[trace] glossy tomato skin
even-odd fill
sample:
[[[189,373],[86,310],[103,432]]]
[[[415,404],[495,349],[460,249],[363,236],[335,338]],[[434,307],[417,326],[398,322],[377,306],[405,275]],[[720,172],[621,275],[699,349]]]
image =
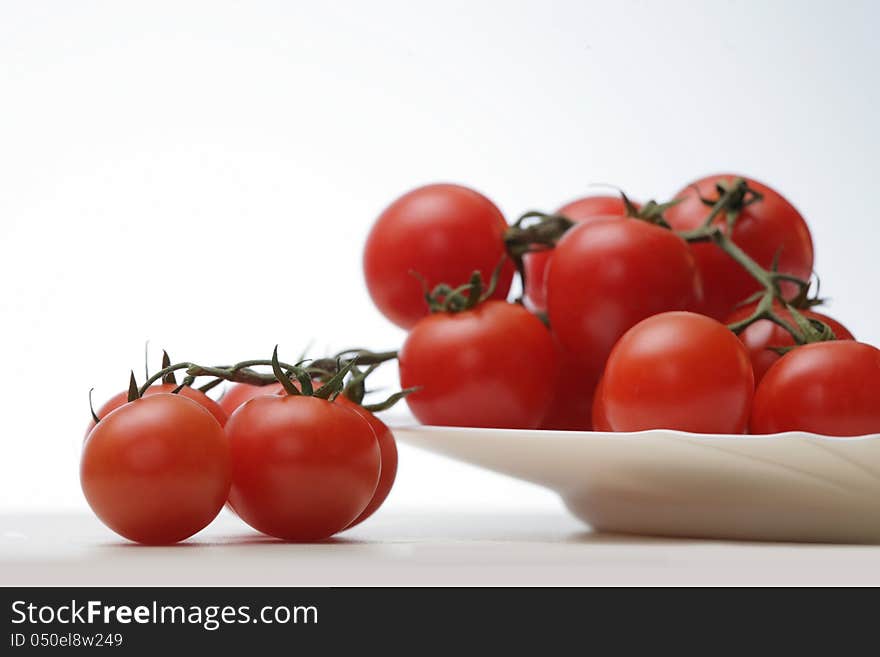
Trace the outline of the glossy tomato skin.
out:
[[[779,271],[807,280],[813,270],[813,245],[809,230],[801,214],[779,193],[760,182],[746,178],[748,185],[763,195],[763,199],[743,208],[730,235],[734,242],[766,269],[770,269],[777,251],[779,252]],[[722,321],[741,302],[759,289],[759,285],[744,269],[717,246],[710,243],[699,243],[691,245],[704,284],[704,299],[698,311]],[[719,174],[700,179],[683,188],[676,196],[681,202],[667,210],[664,215],[674,230],[689,230],[700,227],[711,209],[699,200],[697,190],[704,198],[717,199],[716,185],[722,181],[731,181],[739,176],[732,174]],[[726,231],[726,219],[723,214],[714,221]],[[788,296],[797,291],[787,283],[782,291]]]
[[[580,223],[586,223],[598,218],[616,216],[626,216],[627,212],[626,204],[620,196],[610,196],[598,195],[580,198],[561,207],[557,212],[573,221]],[[523,259],[525,274],[525,288],[524,299],[529,308],[537,312],[546,311],[546,270],[553,253],[553,249],[527,254]]]
[[[80,472],[82,488],[89,505],[104,524],[127,539],[146,544],[168,544],[186,539],[208,525],[222,508],[230,488],[231,474],[229,441],[217,420],[199,404],[181,395],[156,393],[124,405],[107,414],[90,433],[83,449]]]
[[[237,383],[232,385],[226,390],[221,398],[217,402],[228,417],[240,406],[247,401],[257,396],[277,394],[283,391],[283,386],[279,383],[274,383],[264,386],[259,386],[242,383]]]
[[[880,434],[880,350],[867,344],[847,340],[816,343],[796,347],[769,368],[756,391],[750,426],[752,433],[767,434],[789,431],[801,431],[830,436],[852,436]]]
[[[220,405],[204,393],[188,386],[184,386],[177,394],[190,399],[194,401],[210,412],[213,417],[223,426],[227,420],[227,415]],[[122,391],[112,397],[100,407],[96,413],[99,418],[103,418],[112,411],[128,403],[128,391]],[[175,384],[154,384],[146,390],[144,396],[148,396],[161,393],[167,394],[179,387]],[[96,424],[92,419],[87,427],[86,437]]]
[[[700,301],[701,288],[695,262],[686,242],[670,231],[638,219],[624,218],[607,218],[574,227],[558,243],[547,273],[548,316],[552,330],[565,350],[578,360],[586,374],[596,383],[612,347],[627,330],[646,317],[669,310],[690,310]]]
[[[413,328],[399,352],[401,388],[420,387],[418,391],[407,396],[406,400],[415,417],[424,424],[432,425],[514,428],[535,428],[539,426],[550,404],[554,389],[543,382],[556,380],[558,368],[558,356],[550,333],[542,322],[520,305],[499,301],[487,301],[468,311],[457,313],[435,313],[423,319]]]
[[[313,541],[325,539],[344,529],[362,513],[372,498],[380,476],[381,458],[376,436],[369,423],[351,408],[314,397],[298,395],[257,396],[246,402],[233,413],[226,427],[232,454],[232,484],[229,499],[236,512],[247,524],[268,535],[288,541]]]
[[[334,401],[352,409],[364,418],[370,425],[376,436],[380,452],[381,467],[379,479],[375,492],[364,510],[359,514],[357,518],[347,525],[346,530],[359,524],[374,514],[387,498],[393,486],[396,477],[398,461],[398,454],[395,440],[391,431],[387,425],[373,413],[340,394]]]
[[[598,385],[596,387],[592,405],[592,419],[593,431],[609,432],[613,430],[609,421],[605,410],[604,391],[604,378],[600,378]]]
[[[727,327],[704,315],[687,312],[667,312],[646,319],[629,330],[614,347],[603,375],[604,413],[613,431],[636,431],[650,429],[673,429],[701,433],[741,434],[746,431],[754,389],[754,376],[746,348]]]
[[[508,226],[500,210],[487,198],[474,190],[454,184],[432,184],[412,190],[395,201],[383,211],[370,231],[365,246],[363,264],[367,287],[376,306],[390,321],[407,330],[429,312],[422,285],[413,272],[424,278],[430,289],[441,282],[454,286],[465,284],[476,269],[487,282],[505,254],[504,236]],[[506,262],[502,269],[492,298],[505,299],[509,290],[514,270],[512,262]]]
[[[760,382],[766,372],[781,356],[769,347],[784,347],[793,346],[795,342],[791,334],[782,327],[768,320],[761,320],[752,324],[739,334],[739,338],[747,347],[755,374],[756,385]],[[831,317],[810,309],[798,310],[805,317],[820,320],[830,327],[838,339],[851,341],[855,338],[846,327]],[[758,304],[754,303],[740,308],[727,317],[724,323],[729,325],[750,317]],[[793,325],[795,325],[790,313],[777,302],[773,307],[781,317]]]

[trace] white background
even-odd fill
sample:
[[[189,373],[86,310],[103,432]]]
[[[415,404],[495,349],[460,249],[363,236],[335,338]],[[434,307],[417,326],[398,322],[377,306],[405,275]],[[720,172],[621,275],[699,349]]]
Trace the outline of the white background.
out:
[[[493,198],[510,219],[530,208],[552,209],[601,181],[624,186],[635,198],[667,197],[691,179],[720,169],[745,173],[771,183],[797,204],[812,226],[824,292],[833,297],[832,312],[865,341],[880,344],[874,287],[878,283],[876,154],[880,152],[877,5],[870,2],[372,2],[364,3],[270,2],[3,2],[0,6],[0,265],[2,353],[0,357],[0,509],[84,508],[76,471],[91,385],[100,400],[125,387],[130,367],[141,373],[144,341],[167,348],[174,358],[210,362],[268,356],[276,341],[291,356],[313,340],[318,350],[351,346],[396,347],[404,337],[371,307],[360,274],[360,246],[371,222],[384,205],[412,186],[443,179],[470,184]],[[387,504],[399,507],[549,507],[558,502],[543,490],[403,448],[398,486]]]

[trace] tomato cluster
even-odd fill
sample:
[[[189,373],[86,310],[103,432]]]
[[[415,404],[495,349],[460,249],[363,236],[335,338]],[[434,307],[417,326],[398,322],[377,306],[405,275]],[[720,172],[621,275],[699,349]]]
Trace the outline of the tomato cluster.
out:
[[[200,367],[189,363],[163,368],[163,383],[138,389],[133,376],[130,390],[115,396],[95,413],[83,446],[80,481],[88,503],[106,525],[129,540],[149,544],[165,544],[183,540],[208,525],[226,503],[248,525],[268,535],[288,541],[318,541],[363,522],[379,508],[391,490],[397,471],[397,448],[389,428],[362,403],[363,376],[352,376],[355,358],[334,373],[324,371],[330,380],[313,379],[317,371],[288,366],[282,371],[276,355],[271,362],[274,374],[260,374],[248,367],[208,368],[213,376],[242,381],[231,386],[218,403],[198,389],[174,383],[172,369],[186,367],[191,374],[199,373]],[[351,387],[341,391],[347,375]]]
[[[659,428],[705,433],[772,433],[795,430],[831,435],[880,434],[880,350],[857,342],[844,325],[812,308],[820,301],[809,296],[814,247],[808,226],[796,208],[774,189],[748,177],[726,174],[706,177],[684,186],[669,203],[635,203],[623,194],[586,197],[570,202],[551,214],[530,212],[505,229],[500,210],[482,194],[458,185],[430,185],[410,191],[383,211],[368,237],[363,258],[367,286],[380,312],[409,332],[399,353],[400,386],[417,389],[406,400],[415,417],[423,424],[531,429],[634,431]],[[522,297],[507,302],[513,267],[522,278]]]

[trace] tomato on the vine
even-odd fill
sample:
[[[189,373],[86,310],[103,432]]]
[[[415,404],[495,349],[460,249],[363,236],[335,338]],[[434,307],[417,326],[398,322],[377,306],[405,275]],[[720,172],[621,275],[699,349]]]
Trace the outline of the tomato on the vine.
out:
[[[667,312],[645,319],[629,330],[614,347],[604,371],[601,398],[608,424],[615,431],[636,431],[650,429],[674,429],[693,432],[740,434],[746,430],[754,389],[754,376],[746,348],[726,326],[706,316],[688,312]]]
[[[222,426],[226,423],[228,415],[220,405],[203,392],[189,386],[182,386],[177,394],[192,400],[207,410]],[[102,419],[112,411],[128,403],[128,391],[123,391],[118,393],[105,402],[97,411],[98,418]],[[178,388],[178,384],[166,383],[155,383],[145,390],[144,396],[148,396],[162,393],[166,394],[171,393]],[[95,424],[93,419],[89,424],[86,432],[86,436],[94,428]]]
[[[760,382],[767,370],[781,357],[772,347],[787,347],[796,345],[791,333],[781,326],[769,320],[763,319],[749,325],[739,334],[740,340],[746,345],[755,373],[756,384]],[[801,309],[799,313],[809,319],[818,319],[829,326],[837,339],[851,340],[855,338],[846,327],[831,317],[810,309]],[[727,317],[724,323],[730,325],[750,317],[756,309],[758,301],[737,309]],[[778,302],[773,305],[774,312],[781,318],[796,328],[795,323],[789,311]]]
[[[556,214],[562,215],[577,223],[586,223],[597,218],[627,215],[627,204],[621,196],[596,195],[581,198],[566,204],[557,210]],[[538,312],[546,311],[546,271],[553,254],[553,248],[526,254],[523,258],[525,279],[524,300],[531,309]]]
[[[830,436],[852,436],[880,434],[880,350],[867,344],[846,340],[814,343],[796,347],[782,357],[768,369],[756,391],[750,424],[752,433],[766,434],[790,431],[801,431]]]
[[[701,287],[694,259],[686,242],[669,230],[636,218],[605,218],[571,228],[557,244],[547,272],[547,310],[551,328],[566,351],[577,359],[583,370],[596,383],[612,347],[625,332],[642,319],[664,311],[693,309],[700,299]]]
[[[217,402],[224,412],[229,416],[240,406],[254,397],[279,393],[283,390],[283,386],[279,383],[274,383],[263,386],[254,385],[245,383],[237,383],[230,386],[224,393]]]
[[[365,245],[363,264],[367,287],[376,306],[392,322],[407,330],[430,311],[424,297],[424,284],[431,288],[442,282],[466,280],[476,269],[488,280],[505,255],[504,237],[507,224],[500,210],[487,198],[474,190],[454,184],[432,184],[412,190],[395,201],[383,211],[370,231]],[[509,290],[514,270],[512,262],[505,262],[501,269],[492,298],[505,299]]]
[[[490,299],[460,313],[438,312],[424,318],[414,326],[399,353],[400,380],[402,388],[419,388],[405,398],[415,417],[424,424],[435,425],[511,428],[537,428],[551,403],[553,389],[545,383],[555,381],[559,364],[554,342],[545,324],[520,305]]]
[[[231,505],[244,521],[261,532],[284,540],[309,541],[325,539],[342,530],[359,518],[373,498],[380,477],[381,457],[376,435],[370,424],[362,415],[343,404],[305,395],[278,394],[257,396],[246,402],[233,413],[226,426],[232,454],[232,485],[229,496]]]
[[[802,216],[786,199],[773,189],[753,179],[745,178],[749,188],[761,194],[763,198],[740,207],[730,238],[745,252],[765,269],[770,269],[778,257],[778,271],[806,280],[811,276],[813,265],[813,247],[810,232]],[[691,246],[703,281],[704,297],[699,311],[721,321],[741,302],[758,290],[760,286],[748,272],[713,243],[698,243]],[[715,201],[719,199],[718,185],[730,185],[735,179],[744,177],[731,174],[722,174],[702,178],[684,187],[675,197],[681,201],[666,210],[664,216],[674,229],[684,231],[695,229],[703,224],[712,209],[699,198]],[[727,215],[722,211],[713,223],[727,232]],[[782,290],[787,297],[797,291],[790,283],[785,283]]]
[[[373,413],[344,395],[341,394],[334,399],[334,403],[341,404],[352,409],[364,418],[371,426],[376,436],[380,452],[381,469],[377,486],[369,502],[362,512],[345,527],[348,529],[362,522],[374,514],[384,502],[392,489],[396,477],[398,460],[398,454],[395,440],[391,431],[387,425]]]
[[[133,541],[150,544],[167,544],[185,539],[202,529],[217,515],[225,502],[230,488],[230,455],[229,442],[220,424],[203,406],[181,395],[156,393],[122,405],[103,417],[90,433],[83,447],[80,475],[83,492],[94,513],[112,530]]]

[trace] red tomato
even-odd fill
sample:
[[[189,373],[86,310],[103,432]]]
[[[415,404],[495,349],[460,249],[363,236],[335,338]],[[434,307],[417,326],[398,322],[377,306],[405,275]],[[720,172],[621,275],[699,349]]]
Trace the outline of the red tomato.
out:
[[[346,527],[346,530],[362,522],[371,516],[384,502],[392,488],[396,477],[398,458],[396,443],[391,431],[385,423],[368,410],[343,395],[338,395],[334,401],[352,409],[364,418],[371,426],[377,438],[380,452],[381,468],[378,484],[372,498],[359,516]]]
[[[592,375],[581,367],[576,360],[568,355],[556,341],[560,365],[553,389],[553,396],[539,428],[550,430],[588,430],[592,429],[591,410],[595,381]]]
[[[368,421],[351,408],[315,397],[298,395],[268,395],[255,397],[241,406],[232,414],[226,427],[232,454],[232,485],[228,499],[236,512],[247,524],[266,534],[288,541],[313,541],[327,538],[347,527],[358,518],[373,498],[380,477],[381,458],[376,436]]]
[[[589,196],[571,202],[561,207],[557,213],[577,222],[585,223],[597,218],[613,216],[626,216],[627,212],[626,204],[620,196]],[[525,287],[524,298],[529,308],[538,312],[546,311],[546,270],[553,253],[553,248],[528,254],[523,259],[525,274]]]
[[[240,406],[247,401],[258,396],[276,394],[283,391],[283,386],[279,383],[275,383],[264,386],[260,386],[242,383],[236,383],[229,387],[218,401],[219,405],[228,417]]]
[[[608,432],[612,431],[612,429],[605,410],[604,393],[604,377],[600,379],[596,388],[592,406],[592,418],[593,430],[597,431]]]
[[[833,436],[852,436],[880,434],[880,350],[870,345],[848,340],[815,343],[797,347],[778,360],[766,373],[756,391],[750,426],[753,433],[762,434],[797,431]]]
[[[407,396],[406,400],[415,417],[424,424],[433,425],[516,428],[537,428],[551,403],[553,388],[543,384],[557,377],[558,358],[551,335],[542,322],[520,305],[499,301],[487,301],[470,310],[458,313],[435,313],[421,320],[411,331],[399,353],[400,380],[402,388],[419,387],[418,391]]]
[[[84,494],[93,511],[111,529],[129,540],[150,544],[168,544],[186,539],[208,525],[224,505],[230,486],[230,453],[228,440],[217,420],[199,404],[183,396],[164,393],[150,395],[122,406],[107,414],[90,433],[83,450],[80,475]]]
[[[746,348],[728,328],[711,318],[690,312],[667,312],[646,319],[629,330],[619,341],[609,357],[603,377],[602,398],[607,419],[613,431],[635,431],[659,428],[704,433],[740,434],[746,430],[754,388],[754,376]]]
[[[809,279],[813,268],[813,247],[810,233],[804,219],[792,205],[776,191],[752,179],[746,179],[749,186],[763,195],[763,200],[747,205],[740,213],[731,236],[732,240],[765,269],[771,269],[775,254],[779,251],[779,271],[804,279]],[[704,301],[698,310],[721,321],[741,302],[760,289],[759,285],[744,269],[717,246],[710,243],[700,243],[691,245],[704,285]],[[731,174],[710,176],[696,181],[679,192],[676,197],[684,200],[665,211],[665,218],[675,230],[689,230],[701,226],[711,209],[699,200],[695,187],[704,198],[717,200],[716,184],[721,181],[731,181],[738,176]],[[726,219],[723,212],[714,222],[726,231]],[[790,284],[785,284],[783,291],[787,297],[796,291]]]
[[[781,356],[769,347],[782,347],[793,346],[795,342],[791,334],[784,328],[768,320],[761,320],[749,326],[739,334],[740,339],[748,348],[755,375],[756,384],[760,382],[766,372]],[[798,311],[807,318],[819,319],[830,327],[838,339],[853,340],[854,338],[847,328],[835,320],[821,313],[808,309]],[[757,307],[757,302],[736,310],[724,321],[729,325],[749,317]],[[775,310],[784,319],[794,325],[790,313],[780,304],[774,304]]]
[[[550,326],[565,350],[579,361],[586,375],[597,381],[611,348],[626,331],[642,319],[663,311],[694,308],[702,292],[693,257],[687,244],[671,231],[638,219],[608,218],[577,226],[568,231],[557,245],[547,273],[547,297]]]
[[[227,414],[220,405],[204,393],[188,386],[184,386],[177,394],[190,399],[194,401],[210,412],[221,425],[225,425],[227,418]],[[128,403],[128,391],[123,391],[113,396],[98,409],[97,415],[101,420],[112,411]],[[157,384],[151,386],[145,391],[144,396],[148,396],[160,393],[170,393],[179,387],[175,384]],[[92,419],[86,431],[86,437],[96,424]]]
[[[508,225],[499,209],[488,199],[474,190],[453,184],[432,184],[412,190],[398,199],[383,211],[369,233],[365,247],[363,264],[367,287],[376,306],[390,321],[407,330],[429,312],[422,285],[412,272],[421,275],[430,287],[443,283],[455,286],[466,282],[476,269],[487,282],[505,254],[504,237]],[[509,290],[514,269],[509,261],[503,267],[492,298],[505,299]]]
[[[334,401],[353,409],[368,421],[375,433],[379,444],[381,465],[379,482],[373,496],[362,513],[345,528],[348,529],[362,522],[372,515],[382,504],[390,492],[396,477],[398,457],[396,443],[390,429],[377,417],[372,413],[343,395],[339,395]],[[239,406],[257,396],[283,394],[283,386],[279,383],[262,386],[244,384],[236,384],[230,387],[220,400],[220,405],[231,415]],[[322,385],[320,381],[314,381],[316,388]]]

